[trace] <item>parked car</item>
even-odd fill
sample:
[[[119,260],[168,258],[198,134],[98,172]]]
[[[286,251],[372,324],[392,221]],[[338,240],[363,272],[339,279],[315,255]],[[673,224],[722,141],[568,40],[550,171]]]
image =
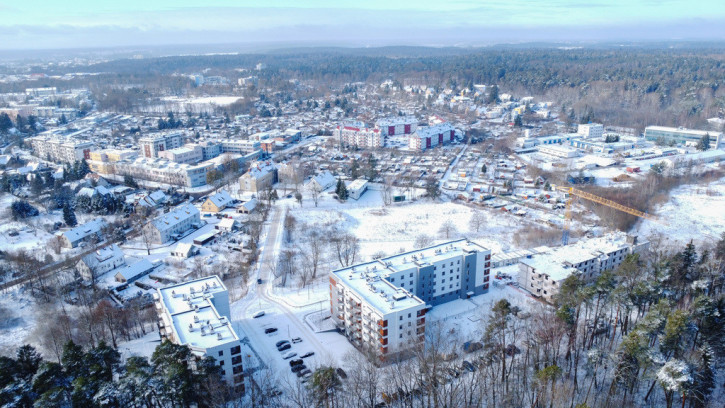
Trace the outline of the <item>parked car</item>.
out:
[[[278,329],[274,327],[270,327],[265,329],[265,334],[270,334],[276,332]]]
[[[291,360],[289,363],[291,367],[298,365],[303,365],[304,363],[302,359],[298,359],[294,360]]]
[[[312,372],[311,370],[307,368],[308,369],[306,369],[302,371],[301,372],[302,376],[309,376],[313,373]]]
[[[262,282],[263,282],[261,278],[258,278],[257,280],[257,284],[262,284]]]
[[[291,346],[290,344],[285,344],[279,347],[278,346],[278,351],[281,352],[288,350],[292,347]]]
[[[283,356],[283,360],[284,359],[286,360],[294,357],[297,356],[297,353],[293,352],[291,352]]]
[[[292,367],[291,370],[293,373],[297,373],[307,368],[306,367],[306,366],[302,364],[303,365],[297,365]]]
[[[298,337],[294,338],[292,338],[292,343],[294,343],[294,344],[302,342],[302,339]]]
[[[302,355],[301,354],[301,358],[305,358],[313,356],[315,353],[311,351],[306,353]]]
[[[258,312],[253,315],[253,318],[259,318],[265,315],[265,312],[264,311],[260,311]]]
[[[306,366],[300,366],[305,368],[296,372],[297,377],[299,378],[303,377],[305,372],[310,370],[305,367]],[[298,367],[300,367],[299,365]]]
[[[279,347],[283,345],[284,344],[286,344],[290,342],[287,340],[281,340],[276,343],[276,347]]]
[[[347,375],[345,371],[341,368],[337,368],[336,371],[337,375],[341,378],[343,379],[347,379]]]
[[[462,365],[463,367],[464,368],[471,372],[477,371],[476,370],[476,369],[472,363],[468,361],[464,361]]]

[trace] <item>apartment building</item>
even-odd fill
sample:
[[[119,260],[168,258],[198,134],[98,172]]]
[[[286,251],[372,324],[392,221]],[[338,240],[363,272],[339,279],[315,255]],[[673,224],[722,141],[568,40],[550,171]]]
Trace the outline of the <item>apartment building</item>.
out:
[[[183,132],[170,132],[168,133],[159,133],[144,137],[139,139],[139,144],[141,148],[141,153],[144,157],[151,158],[159,157],[159,152],[178,148],[183,145]]]
[[[117,245],[113,245],[98,249],[98,250],[81,258],[76,267],[79,273],[84,280],[92,282],[99,276],[119,267],[126,265],[124,254]]]
[[[586,124],[579,124],[577,130],[577,134],[578,134],[586,138],[602,138],[604,134],[604,128],[602,124],[590,123]]]
[[[158,152],[158,157],[166,159],[177,163],[188,164],[195,164],[201,162],[204,158],[202,146],[186,145],[181,147]]]
[[[413,133],[409,136],[409,149],[417,151],[421,151],[440,145],[446,144],[452,142],[455,137],[455,130],[451,124],[447,122],[444,122],[439,124],[430,126],[420,127]]]
[[[349,147],[368,148],[379,148],[384,146],[384,137],[379,129],[374,129],[361,127],[345,126],[338,126],[333,135],[340,140],[341,145]]]
[[[623,234],[612,234],[607,236],[579,241],[573,244],[554,249],[546,253],[534,255],[520,260],[519,267],[518,284],[535,296],[540,297],[551,303],[558,293],[562,281],[574,274],[579,275],[586,283],[594,280],[604,271],[617,268],[627,255],[645,250],[649,246],[649,242],[640,240],[636,237]]]
[[[159,329],[161,337],[176,344],[188,346],[197,358],[213,357],[221,369],[223,377],[228,384],[235,387],[239,392],[244,392],[245,384],[240,336],[236,333],[231,324],[228,290],[217,275],[207,277],[158,289],[154,295],[155,305],[159,320]]]
[[[252,163],[249,170],[239,178],[240,188],[243,191],[257,193],[273,185],[278,181],[277,174],[277,169],[274,163],[270,161],[260,162]]]
[[[380,130],[381,135],[386,136],[390,136],[410,134],[417,130],[417,121],[415,117],[391,117],[378,120],[376,123],[376,128]]]
[[[245,140],[229,139],[225,139],[220,142],[221,144],[221,148],[223,153],[234,153],[244,155],[257,151],[261,149],[261,143],[257,140]]]
[[[160,244],[174,240],[181,234],[193,228],[198,228],[201,224],[199,210],[194,206],[190,204],[184,204],[177,207],[173,210],[158,217],[144,226],[144,233],[151,243]]]
[[[77,161],[85,160],[89,159],[91,150],[95,145],[88,141],[83,141],[68,137],[49,135],[41,135],[26,139],[26,142],[29,143],[33,151],[33,155],[42,159],[58,163],[73,163]]]
[[[202,211],[216,213],[221,211],[230,206],[234,200],[228,192],[223,190],[210,196],[205,200],[201,207]]]
[[[106,221],[101,218],[98,218],[67,231],[60,233],[62,246],[66,248],[75,248],[84,242],[92,239],[96,239],[100,240],[102,236],[102,229],[107,226]]]
[[[491,251],[475,243],[462,239],[332,271],[330,275],[330,299],[333,321],[356,347],[371,350],[384,359],[393,354],[402,353],[423,341],[425,332],[425,315],[428,305],[434,306],[456,299],[463,299],[488,292]]]

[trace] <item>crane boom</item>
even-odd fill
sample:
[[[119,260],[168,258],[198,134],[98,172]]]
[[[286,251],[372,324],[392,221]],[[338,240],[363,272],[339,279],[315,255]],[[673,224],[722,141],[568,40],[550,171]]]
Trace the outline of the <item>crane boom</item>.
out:
[[[564,245],[568,244],[571,217],[571,213],[570,209],[572,200],[571,196],[575,196],[627,213],[634,216],[650,220],[655,222],[662,223],[662,222],[658,217],[623,205],[608,199],[571,187],[559,186],[555,186],[555,190],[566,192],[570,194],[570,196],[566,204],[566,211],[564,228],[562,238],[562,244]]]

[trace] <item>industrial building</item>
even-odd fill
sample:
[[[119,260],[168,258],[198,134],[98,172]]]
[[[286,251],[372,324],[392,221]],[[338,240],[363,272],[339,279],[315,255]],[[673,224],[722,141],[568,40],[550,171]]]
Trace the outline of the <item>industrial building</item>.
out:
[[[457,299],[464,299],[488,292],[491,251],[467,240],[462,239],[332,271],[330,275],[330,299],[333,321],[356,347],[373,351],[382,359],[404,352],[424,341],[426,311],[429,307]]]
[[[228,385],[233,386],[240,392],[244,392],[245,384],[245,376],[243,372],[241,341],[231,324],[228,290],[218,276],[215,275],[158,289],[154,296],[156,310],[159,318],[159,329],[161,337],[176,344],[188,346],[197,358],[213,357],[221,369],[222,375]]]
[[[709,135],[710,139],[710,149],[718,149],[721,145],[723,136],[720,132],[679,128],[656,126],[647,126],[644,135],[646,140],[666,144],[688,145],[695,146],[705,135]]]

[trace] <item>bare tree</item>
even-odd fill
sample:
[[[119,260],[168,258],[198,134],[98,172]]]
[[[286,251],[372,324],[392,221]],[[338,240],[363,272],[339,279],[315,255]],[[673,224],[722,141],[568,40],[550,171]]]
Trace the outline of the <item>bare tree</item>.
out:
[[[434,241],[433,237],[425,234],[421,234],[417,236],[414,243],[414,247],[417,249],[424,248],[432,245]]]
[[[339,263],[343,267],[347,267],[354,263],[359,249],[359,239],[350,233],[337,231],[331,236],[330,241],[333,248],[338,258]]]
[[[383,180],[382,189],[382,193],[384,205],[388,205],[392,204],[393,200],[393,177],[387,177]]]
[[[450,239],[451,235],[455,233],[456,232],[456,228],[452,221],[449,219],[444,222],[441,226],[439,230],[439,234],[446,239]]]
[[[320,188],[316,185],[311,185],[309,189],[313,202],[316,208],[318,205],[320,196],[322,192]]]
[[[295,229],[296,225],[296,221],[295,217],[288,212],[286,212],[284,218],[284,228],[286,239],[288,243],[292,241],[293,233]]]
[[[470,223],[469,223],[471,230],[475,231],[476,233],[480,232],[481,228],[483,228],[486,223],[487,219],[486,214],[481,211],[474,210],[473,214],[471,216]]]

